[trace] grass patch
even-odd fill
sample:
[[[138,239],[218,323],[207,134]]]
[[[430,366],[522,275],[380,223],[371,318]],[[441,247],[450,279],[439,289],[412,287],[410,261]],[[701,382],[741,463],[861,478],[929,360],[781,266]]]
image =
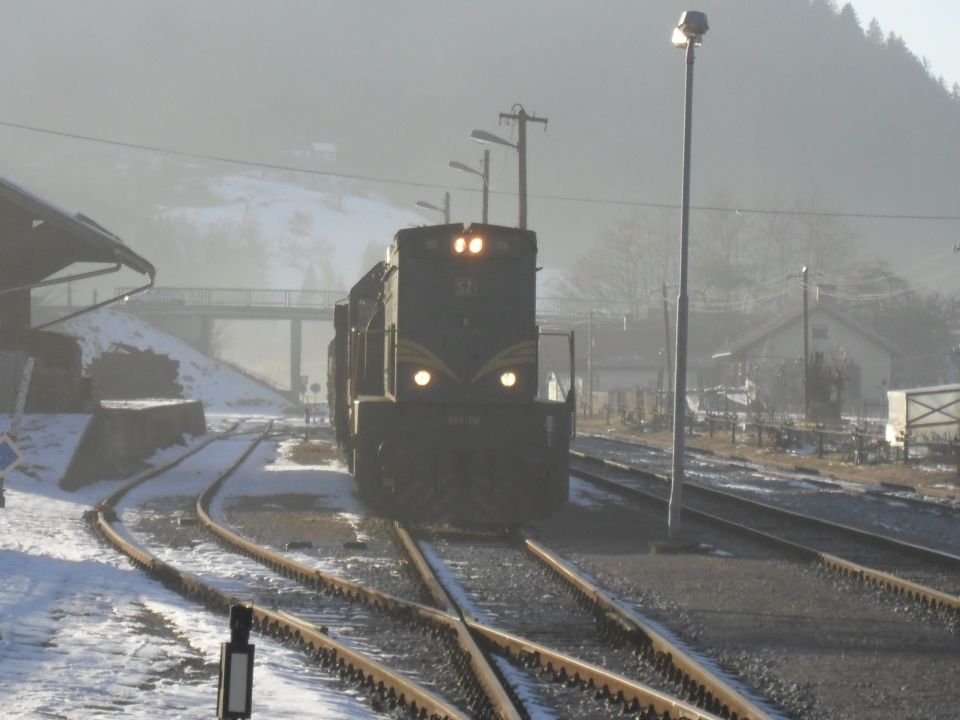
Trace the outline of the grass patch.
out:
[[[343,457],[341,450],[332,442],[325,440],[316,441],[304,440],[291,447],[289,453],[289,459],[299,464],[306,465],[313,465],[326,464],[336,461],[342,461]]]

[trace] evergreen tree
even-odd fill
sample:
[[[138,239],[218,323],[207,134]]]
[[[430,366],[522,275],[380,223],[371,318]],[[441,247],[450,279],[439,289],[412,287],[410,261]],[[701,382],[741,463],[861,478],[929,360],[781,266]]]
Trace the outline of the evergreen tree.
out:
[[[842,22],[846,27],[855,28],[858,34],[862,34],[859,18],[855,10],[850,3],[845,4],[840,12],[839,16]]]

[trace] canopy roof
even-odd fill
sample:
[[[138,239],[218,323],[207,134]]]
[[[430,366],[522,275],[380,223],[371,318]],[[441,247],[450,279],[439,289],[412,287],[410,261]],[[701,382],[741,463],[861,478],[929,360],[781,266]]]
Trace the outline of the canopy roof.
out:
[[[0,178],[0,291],[30,286],[47,279],[75,263],[102,263],[125,266],[149,277],[152,284],[156,269],[151,263],[131,250],[116,236],[82,214],[72,214],[5,179]]]

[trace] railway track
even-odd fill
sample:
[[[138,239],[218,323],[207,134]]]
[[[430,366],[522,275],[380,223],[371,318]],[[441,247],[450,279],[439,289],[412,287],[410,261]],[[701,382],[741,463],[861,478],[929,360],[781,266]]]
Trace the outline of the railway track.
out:
[[[229,585],[224,589],[223,578],[210,578],[207,567],[203,576],[189,572],[168,562],[136,539],[120,520],[121,502],[140,485],[172,468],[173,463],[121,489],[103,501],[87,517],[107,540],[141,567],[172,589],[225,615],[233,604],[252,604],[255,630],[301,648],[307,656],[319,662],[322,666],[370,695],[372,704],[387,711],[399,705],[416,716],[443,718],[496,717],[490,714],[469,712],[365,652],[357,650],[352,643],[333,637],[328,628],[300,615],[278,608],[280,600],[290,596],[293,589],[283,586],[282,579],[273,582],[266,592],[273,607],[250,602],[249,592],[236,593]],[[247,447],[237,460],[218,477],[220,482],[231,475],[251,454],[269,430],[269,425]],[[250,575],[253,580],[263,581],[262,575]],[[180,558],[197,550],[194,545],[189,553],[182,553]],[[302,602],[304,597],[293,598]]]
[[[137,486],[150,478],[142,477],[96,509],[92,519],[139,563],[172,587],[225,613],[229,605],[239,602],[255,605],[256,628],[300,648],[327,668],[329,677],[342,676],[350,687],[368,695],[370,705],[385,710],[399,706],[425,717],[611,717],[625,711],[652,718],[776,717],[774,712],[666,632],[537,541],[524,536],[464,537],[422,529],[397,528],[396,557],[402,548],[413,548],[411,566],[442,568],[436,573],[423,575],[424,594],[408,593],[416,601],[371,588],[369,583],[317,568],[336,565],[298,552],[280,552],[222,525],[224,483],[239,476],[255,476],[271,458],[257,454],[242,472],[234,473],[265,436],[278,441],[284,433],[264,427],[232,465],[208,488],[211,475],[188,482],[192,466],[184,466],[163,502],[139,500]],[[426,663],[399,661],[417,642],[439,661]],[[522,577],[542,576],[526,588],[502,587],[518,567]],[[457,557],[461,544],[479,546],[489,562]],[[209,532],[232,551],[195,565],[196,557],[221,550],[210,541]],[[172,542],[161,537],[170,532],[172,514],[184,518]],[[360,517],[350,522],[390,529],[381,521]],[[581,605],[563,598],[570,591]],[[552,614],[558,623],[539,622]],[[532,593],[534,604],[522,599]]]
[[[862,580],[867,583],[906,596],[923,606],[960,613],[960,556],[895,539],[891,537],[803,514],[747,498],[716,488],[688,482],[685,486],[684,515],[739,533],[744,533],[804,558],[820,561],[826,566]],[[573,452],[571,472],[614,492],[647,502],[666,505],[668,492],[668,478],[620,462]]]
[[[266,428],[195,502],[196,527],[189,521],[180,523],[180,539],[171,548],[156,540],[157,523],[169,525],[171,512],[184,517],[185,497],[177,494],[158,504],[141,506],[130,495],[143,481],[163,475],[163,468],[119,491],[99,505],[90,517],[101,533],[143,567],[180,592],[222,612],[239,601],[254,605],[255,629],[295,644],[326,666],[370,693],[384,708],[399,704],[421,716],[517,718],[531,717],[531,707],[542,716],[542,704],[515,691],[517,670],[511,671],[501,658],[494,669],[487,664],[486,651],[496,650],[561,682],[549,684],[556,689],[567,683],[592,687],[603,708],[611,698],[649,718],[765,718],[733,691],[685,661],[680,648],[661,644],[646,652],[649,661],[680,690],[672,694],[659,691],[580,659],[476,620],[445,601],[436,607],[401,599],[297,561],[283,553],[258,545],[216,522],[209,512],[211,500],[228,478],[246,460],[271,429]],[[460,691],[435,681],[432,668],[414,681],[388,663],[377,661],[378,650],[358,641],[358,635],[382,635],[384,618],[401,619],[429,636],[434,647],[449,643],[459,649],[444,656],[444,662],[458,673]],[[277,572],[271,579],[237,561],[236,557],[210,557],[199,565],[190,559],[210,552],[196,535],[202,529],[216,534],[219,542]],[[334,630],[340,619],[335,604],[353,607],[348,623],[369,628],[344,640]],[[623,620],[604,620],[613,634],[636,634],[638,627]],[[304,588],[321,590],[326,607],[318,612]],[[396,529],[402,547],[415,547],[405,530]],[[441,598],[439,581],[423,581],[435,597]],[[239,579],[254,578],[260,586],[254,593]],[[211,578],[210,566],[231,569]],[[575,717],[559,709],[555,717]],[[558,707],[568,708],[571,700],[562,700]],[[133,536],[146,537],[147,542],[137,542]]]
[[[277,553],[244,538],[213,520],[206,509],[218,488],[216,483],[198,501],[198,517],[201,523],[227,544],[290,577],[298,578],[301,582],[328,585],[338,593],[400,613],[414,614],[425,621],[456,630],[461,645],[478,665],[475,669],[497,718],[528,717],[530,700],[520,697],[508,682],[505,688],[502,666],[495,670],[479,667],[485,656],[476,643],[477,638],[489,647],[497,646],[536,664],[560,680],[577,678],[594,688],[600,698],[619,698],[627,707],[640,708],[650,717],[713,718],[714,714],[698,710],[693,705],[563,654],[465,618],[445,594],[438,580],[432,575],[406,530],[397,526],[396,531],[400,543],[409,554],[431,596],[435,599],[439,609],[416,604],[370,589],[351,580],[318,571],[281,553]],[[717,692],[715,682],[699,692],[701,704],[714,704],[724,717],[766,717],[766,714],[738,714],[736,709],[745,705],[735,692]],[[683,673],[676,673],[675,682],[696,698],[698,691]],[[656,661],[667,673],[669,647],[661,645],[661,651]],[[562,704],[565,710],[555,713],[555,717],[576,717],[566,711],[569,704]],[[731,713],[725,702],[729,697],[735,710]]]
[[[616,600],[562,558],[528,537],[462,536],[426,531],[416,532],[416,540],[409,529],[400,527],[397,534],[439,604],[460,616],[488,647],[567,684],[596,691],[601,698],[618,702],[626,712],[669,712],[671,717],[768,718],[775,714],[738,684],[720,675],[710,664],[641,618],[638,613]],[[597,713],[579,697],[560,698],[543,686],[539,692],[562,708],[557,717],[577,717]],[[557,586],[557,578],[571,590],[576,602],[563,599],[563,588]]]
[[[761,498],[784,508],[797,510],[877,533],[893,534],[906,541],[960,554],[960,535],[954,530],[960,518],[960,503],[943,498],[933,499],[918,497],[912,488],[902,488],[885,484],[869,485],[823,477],[816,471],[797,466],[794,470],[772,467],[742,458],[714,455],[708,451],[687,449],[685,479],[702,485],[726,489],[743,496]],[[643,468],[657,475],[668,476],[672,464],[670,450],[617,437],[585,436],[578,439],[577,451],[589,455],[598,455]]]

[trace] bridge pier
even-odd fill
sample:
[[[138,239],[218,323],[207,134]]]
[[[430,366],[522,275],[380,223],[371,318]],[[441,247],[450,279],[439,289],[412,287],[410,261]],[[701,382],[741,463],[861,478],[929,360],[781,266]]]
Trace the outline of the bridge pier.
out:
[[[302,319],[295,318],[290,321],[291,325],[290,340],[290,382],[291,394],[295,397],[299,397],[300,393],[300,379],[302,372]]]
[[[212,357],[213,353],[213,349],[212,344],[215,319],[211,316],[201,316],[198,349],[205,355]]]

